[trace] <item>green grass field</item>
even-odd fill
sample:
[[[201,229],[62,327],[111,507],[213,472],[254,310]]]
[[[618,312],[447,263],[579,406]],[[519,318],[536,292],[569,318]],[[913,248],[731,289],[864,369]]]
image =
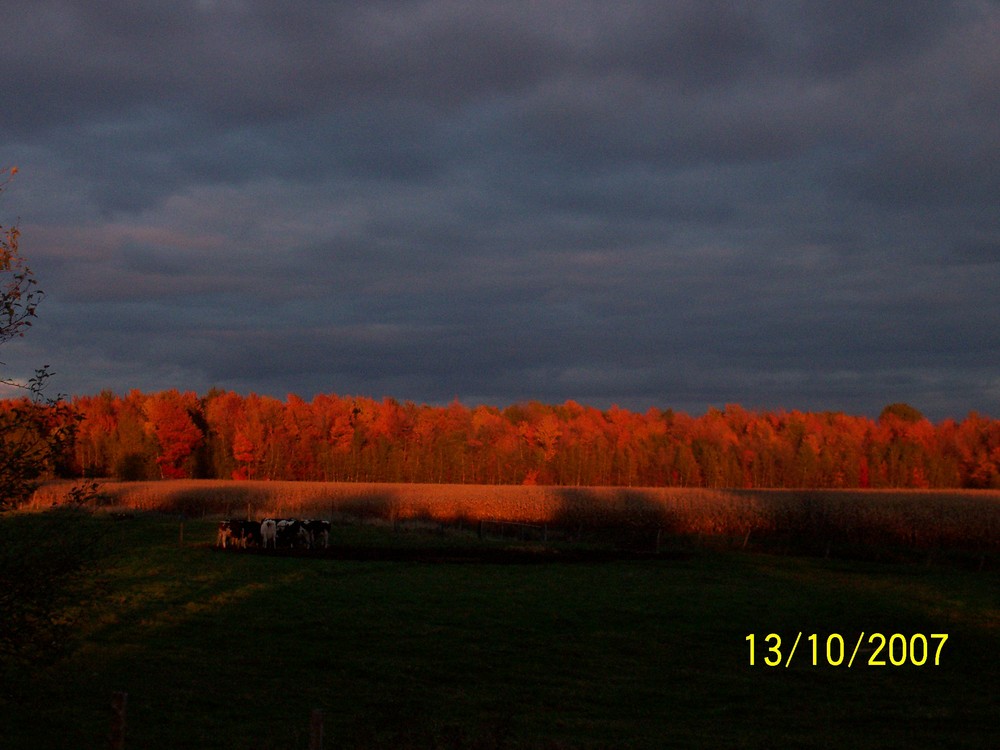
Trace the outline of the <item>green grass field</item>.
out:
[[[522,564],[324,559],[224,552],[213,549],[214,522],[187,520],[181,547],[176,517],[138,514],[123,520],[97,515],[82,522],[104,539],[87,574],[66,582],[60,608],[71,620],[60,649],[40,647],[37,658],[8,669],[0,710],[0,749],[106,748],[113,691],[128,691],[127,748],[305,749],[311,709],[324,710],[327,748],[769,748],[997,747],[1000,740],[1000,573],[935,564],[904,565],[728,552],[686,546],[663,556],[610,561]],[[846,661],[859,633],[948,634],[938,665],[904,666],[867,666],[872,654],[865,646],[850,669]],[[515,545],[466,535],[354,523],[335,526],[333,543],[361,548]],[[819,659],[825,662],[827,634],[842,633],[848,649],[842,667],[812,666],[808,634],[819,633]],[[790,666],[767,667],[764,637],[773,631],[784,638],[783,658],[800,630],[804,634]],[[48,514],[21,514],[0,519],[4,539],[46,524]],[[756,665],[750,667],[748,634],[757,634]]]

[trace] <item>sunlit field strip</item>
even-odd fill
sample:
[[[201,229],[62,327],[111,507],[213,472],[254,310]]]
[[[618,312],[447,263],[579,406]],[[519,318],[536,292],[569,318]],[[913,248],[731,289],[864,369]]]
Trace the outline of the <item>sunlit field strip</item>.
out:
[[[826,490],[719,490],[680,488],[593,488],[538,486],[323,483],[319,482],[179,480],[128,483],[111,481],[100,484],[100,504],[112,508],[182,514],[188,517],[251,517],[282,516],[400,520],[419,519],[444,523],[500,520],[589,529],[659,529],[672,534],[755,539],[779,536],[809,541],[864,546],[890,545],[915,549],[956,549],[980,552],[1000,551],[1000,491]],[[40,509],[64,502],[70,483],[51,483],[37,490],[32,505]]]

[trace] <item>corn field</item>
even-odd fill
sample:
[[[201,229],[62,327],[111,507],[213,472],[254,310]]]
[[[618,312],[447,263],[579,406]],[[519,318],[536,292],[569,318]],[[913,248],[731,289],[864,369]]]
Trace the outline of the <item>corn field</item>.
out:
[[[179,480],[101,483],[94,505],[111,510],[162,512],[189,517],[307,517],[340,520],[427,521],[444,524],[500,521],[539,524],[591,532],[610,531],[637,533],[649,529],[681,537],[742,541],[742,545],[766,541],[794,548],[904,549],[964,551],[979,554],[1000,552],[1000,491],[828,490],[724,490],[681,488],[601,488],[538,486],[325,483],[319,482]],[[66,503],[73,484],[53,481],[37,489],[30,506],[39,509]]]

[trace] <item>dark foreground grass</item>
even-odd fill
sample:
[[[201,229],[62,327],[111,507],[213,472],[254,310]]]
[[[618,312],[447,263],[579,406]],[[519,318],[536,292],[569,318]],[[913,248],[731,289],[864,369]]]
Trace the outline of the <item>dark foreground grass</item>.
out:
[[[767,748],[996,747],[1000,666],[1000,575],[938,566],[898,566],[699,551],[683,556],[591,563],[499,564],[315,559],[217,552],[209,547],[215,528],[208,522],[187,522],[184,548],[178,545],[178,521],[142,516],[120,521],[102,520],[116,550],[73,587],[78,622],[67,654],[24,670],[0,709],[0,748],[106,748],[112,692],[129,692],[127,748],[306,749],[310,709],[324,709],[327,748]],[[789,668],[763,666],[763,637],[775,631],[785,638],[784,655],[798,632],[821,634],[823,658],[827,633],[842,633],[849,646],[860,632],[950,634],[938,666],[868,667],[864,652],[852,668],[813,667],[805,640]],[[442,544],[436,536],[401,538],[389,528],[336,527],[335,542],[393,547]],[[758,634],[757,666],[750,667],[746,635]]]

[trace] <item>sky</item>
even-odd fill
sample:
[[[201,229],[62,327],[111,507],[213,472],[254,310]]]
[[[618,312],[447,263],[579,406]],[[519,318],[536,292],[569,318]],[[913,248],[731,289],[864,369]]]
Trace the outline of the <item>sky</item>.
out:
[[[0,223],[21,229],[21,248],[46,295],[30,333],[0,350],[4,376],[23,379],[43,363],[56,372],[52,387],[66,394],[218,388],[276,396],[337,393],[429,403],[508,404],[532,400],[700,413],[732,402],[757,410],[841,411],[875,417],[889,402],[908,402],[936,421],[978,412],[1000,418],[1000,3],[836,0],[626,2],[449,0],[352,2],[0,0],[2,92],[0,166],[19,168],[0,198]]]

